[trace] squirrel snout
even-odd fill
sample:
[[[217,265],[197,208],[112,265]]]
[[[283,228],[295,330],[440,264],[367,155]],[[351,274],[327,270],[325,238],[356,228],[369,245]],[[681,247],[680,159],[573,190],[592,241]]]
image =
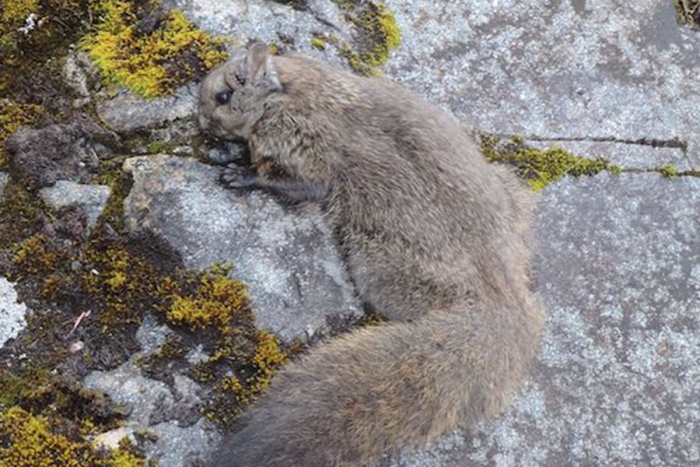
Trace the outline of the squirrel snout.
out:
[[[198,122],[200,130],[204,132],[208,132],[210,124],[210,120],[204,114],[200,113],[198,115]]]

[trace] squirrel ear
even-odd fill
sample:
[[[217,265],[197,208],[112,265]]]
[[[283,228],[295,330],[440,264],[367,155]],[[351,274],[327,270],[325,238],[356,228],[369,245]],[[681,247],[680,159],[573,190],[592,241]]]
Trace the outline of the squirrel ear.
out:
[[[274,65],[272,57],[269,53],[268,48],[264,43],[256,42],[249,47],[245,62],[248,73],[248,79],[252,86],[272,92],[280,91],[282,88],[276,68]]]
[[[265,44],[257,42],[245,49],[240,50],[234,54],[230,61],[225,74],[225,79],[228,85],[232,88],[239,87],[245,85],[250,85],[257,89],[269,92],[274,92],[281,91],[282,88],[276,68]]]

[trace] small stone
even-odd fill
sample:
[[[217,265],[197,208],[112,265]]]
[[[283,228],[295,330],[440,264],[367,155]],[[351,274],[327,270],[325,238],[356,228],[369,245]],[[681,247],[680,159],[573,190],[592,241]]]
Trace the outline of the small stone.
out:
[[[118,449],[121,441],[122,440],[127,437],[129,433],[126,427],[119,427],[119,428],[100,434],[95,437],[94,442],[95,446],[99,448],[109,449],[111,450]]]
[[[3,277],[0,277],[0,349],[10,340],[17,337],[22,329],[26,328],[26,320],[27,308],[25,304],[18,302],[18,297],[13,284]]]
[[[44,201],[56,209],[72,206],[79,206],[83,211],[87,219],[88,228],[92,228],[96,224],[97,220],[102,213],[112,192],[108,186],[100,185],[85,185],[63,180],[58,180],[54,186],[40,190],[40,195]]]
[[[195,85],[178,88],[173,96],[147,100],[126,91],[121,91],[116,97],[100,101],[97,106],[97,111],[101,120],[114,131],[125,132],[161,126],[179,119],[185,119],[195,117],[197,94]]]
[[[71,353],[75,353],[79,352],[83,350],[85,346],[85,342],[79,340],[74,342],[69,346],[69,352]]]

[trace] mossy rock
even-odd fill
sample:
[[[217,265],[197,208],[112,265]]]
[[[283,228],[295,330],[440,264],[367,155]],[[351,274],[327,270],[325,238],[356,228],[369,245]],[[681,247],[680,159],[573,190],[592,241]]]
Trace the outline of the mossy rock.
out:
[[[379,74],[378,68],[388,60],[390,52],[400,44],[401,40],[400,31],[393,13],[382,3],[375,3],[370,1],[348,0],[334,0],[341,10],[346,11],[346,18],[356,27],[358,34],[357,38],[358,44],[355,49],[345,42],[340,48],[340,54],[345,57],[353,70],[364,75],[375,75]],[[320,44],[313,43],[317,49]]]
[[[134,1],[110,0],[96,4],[97,25],[82,39],[81,46],[96,64],[107,82],[126,87],[147,99],[170,94],[176,87],[204,74],[209,70],[226,59],[228,55],[225,49],[226,40],[214,37],[198,29],[178,10],[165,11],[159,1],[152,0],[140,2]]]
[[[576,156],[561,148],[555,147],[541,150],[530,147],[525,144],[522,138],[515,138],[505,141],[501,141],[497,138],[489,137],[482,137],[481,151],[489,161],[507,164],[514,167],[518,175],[528,183],[534,190],[538,191],[566,175],[574,176],[595,175],[604,171],[616,174],[621,173],[621,168],[602,158],[585,158]]]

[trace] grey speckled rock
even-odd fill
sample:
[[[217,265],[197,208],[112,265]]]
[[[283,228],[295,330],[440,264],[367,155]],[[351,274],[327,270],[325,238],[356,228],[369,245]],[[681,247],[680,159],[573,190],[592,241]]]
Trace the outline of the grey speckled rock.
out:
[[[443,443],[397,464],[403,467],[523,466],[602,465],[687,466],[700,464],[700,339],[700,178],[684,177],[665,179],[655,173],[564,180],[544,191],[540,200],[536,231],[540,245],[534,266],[538,292],[550,316],[533,377],[515,401],[513,409],[496,422],[481,424],[471,438],[453,437],[448,450]]]
[[[177,89],[173,96],[159,98],[148,101],[127,91],[121,91],[117,97],[100,101],[97,106],[97,113],[101,120],[111,129],[118,132],[125,132],[162,125],[173,121],[192,117],[196,111],[197,88],[194,84]]]
[[[24,304],[17,301],[18,297],[13,284],[3,277],[0,277],[0,348],[2,348],[8,340],[16,338],[21,330],[26,326],[25,316],[27,312],[27,308]]]
[[[677,25],[672,1],[643,0],[622,4],[618,0],[572,1],[529,0],[518,2],[471,0],[384,0],[397,19],[402,35],[402,43],[386,64],[386,74],[472,122],[477,131],[535,137],[542,139],[609,140],[630,144],[630,152],[635,153],[637,143],[661,143],[674,145],[685,153],[695,168],[700,168],[700,134],[697,130],[700,108],[700,33]],[[170,0],[166,3],[180,7],[205,30],[235,38],[236,46],[251,38],[280,42],[280,35],[293,38],[298,50],[341,64],[333,47],[322,53],[310,45],[313,32],[334,33],[345,39],[352,36],[351,29],[331,0],[310,1],[310,12],[298,11],[268,0]]]
[[[472,121],[477,130],[501,134],[518,134],[550,139],[612,139],[618,141],[656,140],[687,145],[687,153],[696,168],[700,167],[700,133],[697,129],[700,113],[700,33],[677,25],[672,1],[646,0],[624,3],[617,0],[571,1],[528,0],[519,2],[464,0],[457,2],[446,0],[385,0],[388,7],[395,13],[403,35],[403,43],[387,63],[387,74],[451,109],[458,115]]]
[[[315,34],[339,37],[350,41],[354,30],[344,19],[344,13],[330,0],[307,0],[308,9],[301,12],[280,2],[265,0],[221,0],[214,2],[207,0],[165,0],[164,4],[181,9],[203,29],[232,39],[232,48],[243,46],[252,38],[270,43],[284,44],[285,41],[293,41],[295,50],[339,64],[346,62],[337,53],[335,46],[327,43],[327,51],[322,51],[312,46],[311,41]]]
[[[54,186],[40,189],[40,195],[45,202],[56,209],[71,206],[79,206],[85,214],[89,228],[93,227],[102,213],[110,195],[111,191],[108,186],[79,184],[71,181],[59,180]]]
[[[167,336],[167,327],[156,325],[152,319],[147,318],[136,335],[142,347],[142,351],[132,356],[129,361],[111,371],[95,371],[86,376],[83,382],[86,388],[103,391],[116,402],[130,411],[124,434],[130,436],[145,430],[156,436],[155,442],[147,443],[143,446],[148,457],[158,459],[158,465],[162,467],[189,467],[207,457],[212,448],[219,443],[219,436],[212,424],[202,417],[198,409],[201,402],[200,387],[190,379],[178,373],[174,374],[172,388],[161,381],[144,377],[141,373],[138,363],[139,358],[157,350]]]
[[[0,172],[0,198],[2,197],[3,193],[8,181],[9,181],[9,177],[8,173]]]
[[[133,174],[135,184],[125,202],[125,213],[131,229],[147,229],[161,235],[182,254],[185,264],[192,268],[206,268],[216,263],[234,262],[234,276],[246,282],[251,294],[258,324],[272,330],[287,340],[303,335],[325,325],[328,316],[346,316],[360,314],[359,307],[333,244],[330,233],[321,219],[319,212],[311,206],[287,212],[269,196],[258,192],[239,194],[221,187],[218,182],[220,169],[202,164],[194,160],[163,155],[131,158],[125,162],[125,169]]]

